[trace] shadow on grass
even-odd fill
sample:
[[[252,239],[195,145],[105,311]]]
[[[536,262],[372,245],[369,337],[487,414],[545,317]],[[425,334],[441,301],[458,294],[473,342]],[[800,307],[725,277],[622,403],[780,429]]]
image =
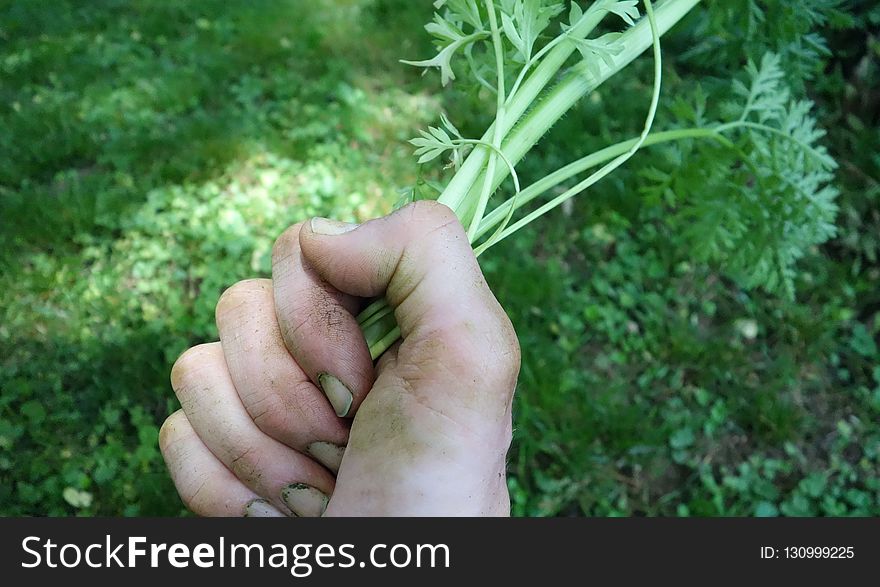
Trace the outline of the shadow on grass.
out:
[[[0,342],[0,379],[3,389],[0,413],[0,438],[9,450],[0,450],[0,515],[177,515],[183,510],[157,449],[158,427],[173,402],[163,350],[175,342],[168,337],[142,328],[115,332],[112,340],[68,340],[50,337],[44,340],[16,340],[13,347]],[[87,496],[81,504],[69,501],[71,489]]]
[[[303,158],[315,145],[335,140],[357,113],[345,95],[354,77],[381,75],[424,36],[419,26],[429,9],[394,0],[220,2],[209,0],[170,2],[108,0],[94,3],[34,1],[9,2],[0,11],[4,44],[0,101],[10,107],[0,110],[0,148],[5,155],[0,162],[0,245],[7,256],[23,250],[54,250],[87,233],[101,236],[118,230],[119,220],[154,187],[211,177],[258,146],[287,157]],[[401,83],[417,79],[414,73],[401,70]]]

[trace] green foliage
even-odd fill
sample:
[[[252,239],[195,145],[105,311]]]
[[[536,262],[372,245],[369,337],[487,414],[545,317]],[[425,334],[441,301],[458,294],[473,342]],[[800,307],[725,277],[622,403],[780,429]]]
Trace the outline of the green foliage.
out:
[[[504,32],[516,51],[516,59],[524,64],[531,60],[536,42],[541,34],[550,24],[553,18],[563,11],[563,2],[546,2],[542,0],[527,0],[520,2],[513,0],[502,0],[501,5],[502,10],[501,19]]]
[[[750,60],[747,68],[750,85],[735,80],[733,87],[734,100],[719,100],[720,119],[730,121],[716,124],[713,128],[733,130],[734,146],[694,145],[674,153],[681,166],[664,171],[652,167],[641,175],[654,184],[641,188],[654,201],[672,204],[674,221],[685,239],[693,244],[699,259],[718,265],[748,288],[762,287],[771,292],[783,289],[792,297],[796,262],[813,246],[824,243],[835,234],[836,202],[838,191],[833,185],[836,164],[820,141],[825,135],[812,115],[813,104],[805,100],[792,100],[784,81],[784,72],[780,57],[769,52],[763,56],[760,67]],[[677,109],[690,125],[711,127],[707,103],[710,98],[698,92],[698,103],[693,106],[680,102]]]
[[[517,432],[510,465],[515,512],[520,515],[876,515],[880,502],[876,473],[880,464],[880,388],[869,365],[880,362],[874,341],[880,329],[865,332],[860,323],[834,328],[850,300],[838,292],[829,303],[797,303],[747,294],[702,266],[686,262],[664,226],[635,226],[603,205],[576,206],[562,228],[545,220],[539,221],[540,237],[528,233],[501,246],[502,261],[486,260],[488,279],[514,320],[525,354],[515,415]],[[809,290],[836,287],[833,282],[818,280]],[[514,257],[519,271],[509,271]]]
[[[439,69],[441,74],[441,81],[444,86],[456,78],[452,65],[452,60],[456,53],[465,49],[476,40],[484,37],[488,34],[483,28],[479,11],[474,0],[466,0],[462,2],[450,2],[444,17],[435,13],[434,21],[425,26],[426,31],[434,37],[439,50],[438,54],[432,59],[420,61],[402,61],[402,63],[419,67],[435,67]],[[466,24],[474,29],[469,33],[465,33],[462,28]]]
[[[720,63],[729,68],[741,62],[744,54],[754,59],[767,52],[777,53],[786,65],[786,77],[802,91],[804,82],[815,78],[822,70],[823,63],[832,53],[823,34],[828,27],[849,27],[855,24],[853,13],[866,12],[868,1],[845,2],[841,0],[799,0],[796,6],[789,0],[742,0],[738,2],[725,2],[696,14],[693,20],[694,34],[689,49],[683,54],[684,58],[709,67],[717,67]],[[844,8],[848,5],[862,5],[850,13]]]

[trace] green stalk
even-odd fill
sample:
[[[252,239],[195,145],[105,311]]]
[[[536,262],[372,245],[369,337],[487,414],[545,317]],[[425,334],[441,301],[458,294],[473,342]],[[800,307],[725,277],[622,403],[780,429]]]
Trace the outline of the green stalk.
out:
[[[604,148],[569,164],[546,176],[519,192],[518,196],[509,199],[497,207],[483,219],[477,232],[477,239],[499,224],[510,212],[511,205],[516,210],[565,181],[587,170],[612,160],[628,152],[637,142],[639,138],[634,138]],[[653,133],[647,137],[642,146],[646,147],[679,140],[703,138],[713,138],[729,145],[730,141],[719,134],[719,130],[715,128],[689,128]]]
[[[495,244],[563,202],[598,182],[619,167],[633,156],[642,146],[650,133],[659,103],[662,78],[662,56],[659,33],[651,0],[644,0],[648,20],[651,28],[654,60],[654,76],[652,96],[651,102],[642,133],[633,145],[625,152],[606,164],[600,169],[578,184],[526,216],[511,227],[502,230],[486,242],[475,249],[475,253],[478,257],[489,248]],[[511,206],[516,206],[514,201]]]
[[[576,45],[571,39],[583,39],[591,34],[608,13],[608,8],[617,0],[598,0],[587,10],[578,22],[573,25],[571,29],[560,35],[540,51],[523,69],[520,75],[524,76],[536,61],[539,65],[523,84],[522,76],[517,79],[509,99],[508,112],[512,113],[508,119],[509,123],[503,126],[505,136],[518,119],[522,116],[575,51]]]
[[[571,42],[558,43],[546,56],[513,96],[506,108],[505,125],[501,126],[502,136],[506,135],[553,78],[575,50],[575,44]],[[466,159],[444,190],[438,200],[457,212],[461,209],[465,199],[482,174],[486,162],[487,152],[475,149]],[[588,10],[576,26],[567,32],[568,36],[574,38],[584,38],[591,33],[607,13],[606,9],[614,0],[600,0],[596,3],[602,10]],[[491,142],[495,134],[495,123],[489,127],[480,140],[484,142]],[[459,214],[459,219],[464,223],[467,219],[463,214]]]
[[[392,309],[384,298],[382,298],[373,303],[377,305],[381,304],[381,309],[365,319],[363,311],[358,317],[358,321],[372,357],[375,360],[400,337],[400,331]]]
[[[473,218],[472,218],[468,234],[471,244],[475,239],[475,235],[493,190],[492,182],[488,178],[494,177],[495,170],[503,136],[503,129],[505,117],[505,105],[506,101],[504,71],[504,53],[493,0],[484,0],[488,12],[496,62],[497,92],[497,103],[495,127],[492,143],[492,151],[489,155],[486,176]]]
[[[521,191],[517,189],[517,195],[509,199],[497,207],[483,219],[477,232],[477,239],[483,236],[515,211],[554,187],[586,170],[611,160],[629,151],[639,139],[630,139],[595,152],[569,164],[546,176]],[[717,125],[712,127],[681,129],[660,132],[649,135],[644,142],[644,147],[680,140],[690,139],[711,138],[732,149],[739,150],[731,140],[725,137],[723,133],[742,128],[747,128],[775,135],[793,142],[821,163],[832,166],[836,165],[833,161],[810,146],[789,136],[774,128],[769,126],[740,119],[732,122]],[[566,198],[560,196],[555,199],[556,203],[544,212],[562,203]],[[583,190],[576,187],[565,193],[575,195]],[[740,152],[743,161],[747,162],[749,158]],[[501,239],[493,237],[493,244]],[[506,230],[501,233],[505,236],[509,235]],[[758,172],[754,170],[756,177]]]
[[[592,74],[584,63],[576,64],[549,93],[528,112],[507,137],[502,149],[509,160],[516,165],[531,148],[563,115],[581,99],[628,65],[652,45],[651,25],[645,19],[621,34],[619,42],[624,48],[623,52],[614,58],[612,67],[601,63],[597,75]],[[485,171],[482,166],[485,161],[485,153],[481,150],[479,155],[475,149],[452,179],[438,200],[451,207],[465,224],[472,214],[473,204],[479,194],[474,191]],[[654,10],[657,29],[662,36],[701,1],[699,0],[666,0]],[[543,62],[522,86],[508,111],[508,122],[515,120],[518,113],[524,112],[525,108],[519,102],[520,98],[534,100],[532,78],[542,70]],[[566,58],[574,51],[574,43],[560,43],[545,59],[549,60],[558,51],[567,51]],[[495,190],[507,176],[507,169],[497,168],[492,186]],[[472,161],[479,164],[476,177],[468,183],[469,176],[473,171],[468,164]],[[591,29],[595,27],[604,15],[603,11],[598,11]],[[463,184],[469,185],[467,193],[462,194]]]
[[[624,48],[623,52],[614,58],[612,67],[600,62],[598,75],[594,75],[583,62],[575,65],[551,91],[521,122],[509,136],[503,150],[510,160],[516,165],[538,140],[572,107],[581,99],[628,65],[652,45],[652,35],[650,23],[645,19],[623,33],[619,41]],[[668,0],[654,11],[659,34],[664,34],[701,0]],[[499,170],[495,181],[500,184],[504,177],[504,170]]]
[[[376,314],[380,313],[383,309],[388,307],[387,302],[384,298],[378,298],[370,304],[363,310],[361,312],[358,317],[358,322],[361,327],[364,327],[366,321]]]

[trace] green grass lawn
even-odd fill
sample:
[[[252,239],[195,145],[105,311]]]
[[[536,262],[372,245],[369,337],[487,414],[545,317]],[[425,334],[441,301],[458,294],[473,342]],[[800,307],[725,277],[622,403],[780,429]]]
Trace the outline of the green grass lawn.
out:
[[[448,108],[465,134],[475,134],[487,121],[486,97],[453,89],[440,92],[438,80],[397,63],[431,51],[421,25],[430,18],[431,4],[399,0],[157,1],[139,0],[93,2],[18,0],[0,4],[0,486],[0,515],[175,515],[183,511],[157,449],[157,427],[176,406],[168,381],[169,366],[186,346],[216,338],[212,308],[223,289],[243,278],[268,274],[271,243],[286,225],[316,215],[364,221],[387,212],[418,173],[408,140]],[[749,34],[738,23],[739,14],[719,6],[684,23],[668,40],[661,124],[674,119],[677,100],[740,71],[745,57],[790,47],[791,82],[817,100],[831,151],[840,163],[839,237],[801,260],[794,299],[739,287],[723,267],[704,263],[676,213],[681,202],[651,197],[649,171],[687,165],[685,150],[648,150],[580,199],[492,250],[482,263],[493,289],[515,322],[524,354],[515,410],[515,439],[508,470],[515,515],[880,515],[880,131],[878,125],[880,46],[867,32],[880,24],[880,11],[869,2],[851,2],[851,13],[795,25],[790,13],[769,10],[766,22]],[[523,179],[638,131],[649,91],[650,61],[633,67],[574,110],[521,165]],[[831,51],[811,56],[797,50],[806,28],[826,38]]]

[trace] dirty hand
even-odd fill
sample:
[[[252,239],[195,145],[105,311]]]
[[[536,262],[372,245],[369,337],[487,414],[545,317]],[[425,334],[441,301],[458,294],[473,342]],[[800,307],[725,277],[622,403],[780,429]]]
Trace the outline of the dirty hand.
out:
[[[191,347],[174,365],[171,382],[183,408],[167,418],[159,442],[177,489],[189,508],[200,515],[506,515],[510,512],[504,462],[511,437],[511,401],[519,366],[519,348],[511,324],[486,284],[461,225],[448,207],[432,202],[417,202],[389,216],[357,226],[320,219],[291,227],[276,241],[273,253],[273,279],[241,281],[222,295],[215,311],[221,342]],[[384,295],[393,308],[403,340],[386,352],[374,366],[354,316],[367,298]]]

